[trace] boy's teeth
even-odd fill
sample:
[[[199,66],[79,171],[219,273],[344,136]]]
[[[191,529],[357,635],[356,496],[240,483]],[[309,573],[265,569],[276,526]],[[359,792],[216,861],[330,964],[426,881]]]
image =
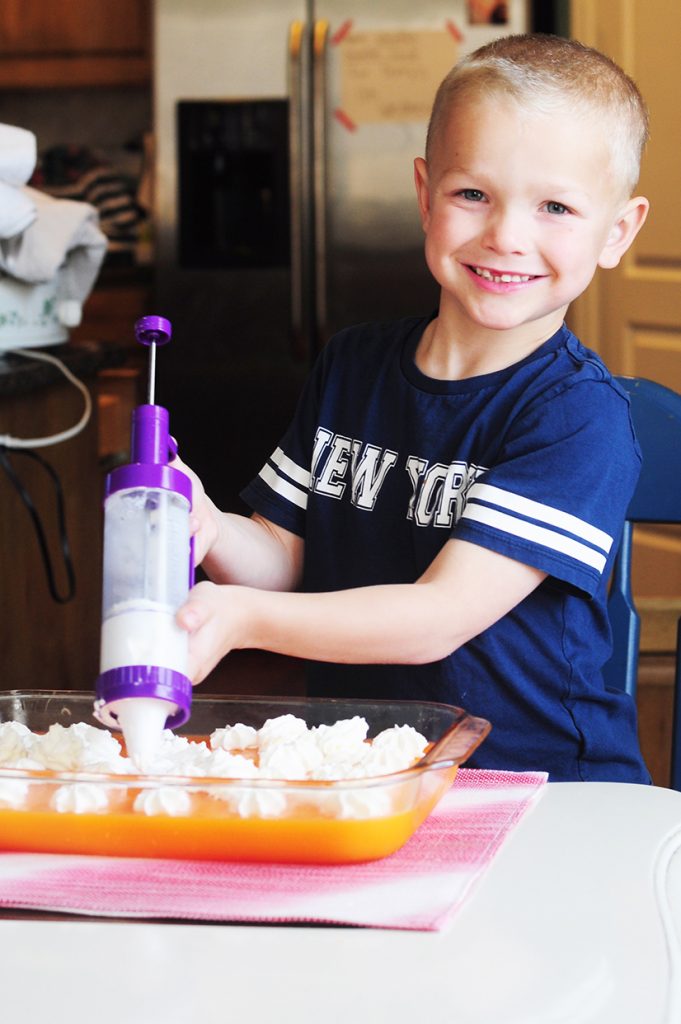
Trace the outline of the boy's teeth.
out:
[[[529,281],[532,275],[521,275],[504,273],[496,275],[485,268],[473,267],[474,272],[479,276],[496,283],[523,283]]]

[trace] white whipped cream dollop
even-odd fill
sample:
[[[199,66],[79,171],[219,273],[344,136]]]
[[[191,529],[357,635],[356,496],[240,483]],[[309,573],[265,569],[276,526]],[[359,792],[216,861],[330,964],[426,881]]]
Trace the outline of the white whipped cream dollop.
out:
[[[0,724],[0,766],[16,767],[18,762],[25,758],[28,754],[34,737],[30,730],[21,723],[10,721]]]
[[[276,743],[293,741],[305,735],[308,731],[307,723],[302,719],[291,714],[287,714],[273,718],[267,719],[257,733],[258,748],[261,750],[272,744]]]
[[[246,788],[237,786],[219,786],[210,791],[211,796],[225,803],[231,811],[243,818],[254,817],[279,817],[285,813],[288,805],[286,793],[282,790],[257,787]]]
[[[362,764],[362,777],[369,777],[399,772],[424,756],[427,748],[427,741],[410,725],[392,727],[378,734],[368,748]]]
[[[249,779],[259,777],[260,772],[254,761],[242,755],[234,754],[221,750],[217,750],[212,752],[206,763],[206,775],[221,778]]]
[[[384,751],[388,750],[397,754],[405,760],[419,759],[424,755],[427,744],[425,738],[410,725],[402,725],[389,728],[378,734],[373,741],[372,748]]]
[[[54,771],[74,771],[90,769],[95,765],[105,765],[109,771],[117,771],[122,760],[120,745],[110,732],[81,722],[65,727],[59,724],[53,724],[44,735],[36,736],[30,748],[30,757],[44,767]]]
[[[321,751],[327,761],[339,760],[346,761],[360,761],[366,748],[366,741],[368,730],[368,724],[365,719],[357,715],[350,719],[340,720],[330,726],[326,725],[313,726],[312,732]]]
[[[393,807],[392,793],[384,787],[371,787],[367,788],[351,787],[334,790],[315,796],[315,802],[322,814],[326,816],[340,818],[357,818],[361,819],[378,817],[389,814]]]
[[[150,815],[186,816],[191,812],[191,796],[187,791],[177,786],[160,786],[154,788],[141,790],[135,799],[133,807],[135,811]]]
[[[271,742],[259,750],[259,767],[261,776],[274,779],[301,780],[315,777],[315,772],[322,766],[324,758],[313,736],[307,732],[297,738],[276,743]]]
[[[210,745],[212,749],[222,749],[228,751],[256,748],[258,744],[258,734],[255,728],[237,722],[235,725],[217,729],[210,735]]]
[[[0,779],[0,808],[17,810],[21,808],[24,804],[29,794],[29,783],[21,779]]]
[[[84,782],[66,783],[56,789],[51,798],[51,805],[53,809],[61,813],[74,813],[78,814],[102,812],[107,810],[109,805],[109,797],[105,786]]]

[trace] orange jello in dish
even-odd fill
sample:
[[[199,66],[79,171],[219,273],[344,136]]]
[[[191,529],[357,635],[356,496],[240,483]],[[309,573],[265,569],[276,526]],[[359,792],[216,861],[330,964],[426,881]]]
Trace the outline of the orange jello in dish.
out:
[[[365,716],[372,736],[397,723],[409,723],[429,741],[428,753],[414,766],[388,775],[352,780],[283,782],[259,778],[179,778],[0,769],[0,795],[7,784],[25,787],[25,798],[0,806],[0,849],[123,856],[298,863],[349,863],[379,858],[396,851],[411,836],[452,783],[458,766],[485,737],[490,724],[447,705],[419,702],[321,701],[296,698],[197,698],[187,732],[205,736],[227,723],[244,722],[259,729],[267,719],[284,714],[298,715],[311,725],[328,724],[357,715]],[[0,696],[0,722],[18,720],[37,733],[54,724],[91,720],[92,696],[51,691],[11,692]]]
[[[422,822],[454,778],[456,767],[432,774],[430,782],[437,780],[436,785],[421,786],[414,780],[401,784],[427,790],[394,813],[364,818],[333,818],[325,816],[312,801],[278,817],[251,816],[243,818],[222,808],[219,800],[202,793],[192,797],[191,813],[185,816],[147,815],[133,811],[134,788],[124,802],[113,801],[109,810],[102,813],[61,813],[39,806],[50,799],[32,797],[29,810],[0,810],[0,848],[7,850],[40,851],[121,856],[162,857],[215,860],[274,861],[288,863],[345,863],[381,858],[400,848]]]

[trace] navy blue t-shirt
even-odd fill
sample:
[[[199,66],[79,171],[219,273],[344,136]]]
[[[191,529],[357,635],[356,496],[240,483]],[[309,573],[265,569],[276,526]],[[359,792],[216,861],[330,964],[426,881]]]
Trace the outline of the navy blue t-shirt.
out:
[[[545,571],[548,578],[505,617],[446,658],[427,665],[309,665],[311,695],[440,701],[460,706],[491,721],[493,729],[468,765],[507,770],[547,770],[553,780],[608,780],[650,782],[638,745],[635,706],[630,696],[605,688],[599,670],[610,654],[610,633],[606,610],[607,583],[627,507],[639,474],[641,461],[626,397],[597,355],[589,351],[564,327],[525,360],[503,370],[464,380],[436,380],[421,374],[413,358],[428,318],[414,318],[390,324],[366,324],[342,331],[324,349],[303,392],[295,418],[276,451],[241,496],[255,511],[306,540],[302,590],[316,592],[417,580],[451,536],[475,543]]]

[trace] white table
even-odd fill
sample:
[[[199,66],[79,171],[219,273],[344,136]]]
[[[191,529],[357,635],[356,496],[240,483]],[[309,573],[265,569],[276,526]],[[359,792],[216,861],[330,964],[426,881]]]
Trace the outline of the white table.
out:
[[[681,793],[627,784],[552,784],[508,840],[447,931],[434,933],[345,928],[137,923],[0,917],[0,1004],[3,1020],[81,1024],[222,1024],[229,1021],[342,1024],[418,1024],[426,1020],[467,1024],[676,1024],[681,1021]]]

